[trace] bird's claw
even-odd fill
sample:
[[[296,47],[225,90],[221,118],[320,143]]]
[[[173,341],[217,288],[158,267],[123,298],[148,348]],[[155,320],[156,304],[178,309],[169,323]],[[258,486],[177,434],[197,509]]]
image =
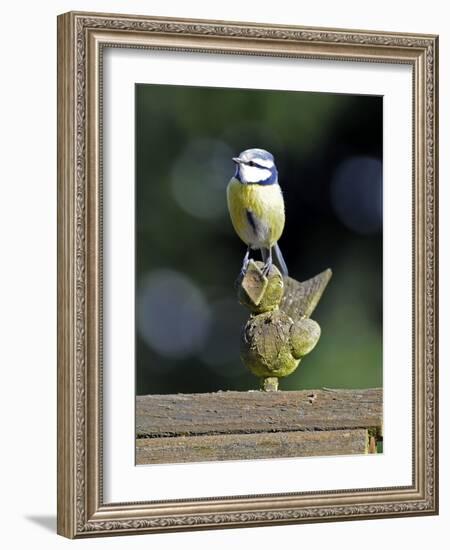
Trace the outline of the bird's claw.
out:
[[[240,277],[244,278],[247,272],[249,263],[250,263],[249,260],[245,260],[243,264],[240,273]]]
[[[263,267],[262,272],[263,276],[267,277],[271,269],[272,265],[272,261],[267,261]]]

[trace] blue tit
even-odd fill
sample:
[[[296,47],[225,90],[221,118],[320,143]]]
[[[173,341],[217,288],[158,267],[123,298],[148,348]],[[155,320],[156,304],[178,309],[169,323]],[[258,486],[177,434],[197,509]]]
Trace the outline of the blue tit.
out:
[[[242,267],[242,273],[246,273],[251,249],[260,249],[264,263],[263,273],[267,275],[272,265],[272,252],[274,252],[278,264],[284,276],[288,274],[286,265],[277,242],[281,236],[285,223],[285,212],[284,201],[281,189],[278,183],[278,174],[273,155],[264,149],[254,148],[243,151],[238,157],[232,158],[236,165],[236,170],[227,187],[227,199],[229,212],[234,229],[240,238],[247,244],[247,248]]]

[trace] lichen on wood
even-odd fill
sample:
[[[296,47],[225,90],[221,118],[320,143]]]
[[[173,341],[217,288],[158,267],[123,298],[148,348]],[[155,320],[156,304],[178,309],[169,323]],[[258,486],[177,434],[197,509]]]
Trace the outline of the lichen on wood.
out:
[[[319,324],[309,318],[316,307],[331,277],[331,270],[329,269],[303,283],[289,277],[284,278],[276,266],[272,266],[267,276],[262,273],[263,263],[251,260],[245,274],[237,280],[238,298],[241,304],[248,308],[252,314],[243,328],[241,340],[241,358],[244,364],[250,371],[261,379],[261,388],[266,391],[273,391],[279,386],[266,379],[284,377],[295,371],[303,357],[312,351],[320,338],[321,330]]]
[[[300,358],[294,357],[291,341],[291,330],[293,326],[293,320],[282,311],[277,310],[253,316],[248,320],[244,327],[241,342],[241,357],[243,362],[255,375],[262,378],[274,376],[285,377],[296,369]]]
[[[244,277],[240,276],[238,287],[238,298],[241,304],[248,308],[253,313],[262,313],[278,309],[284,293],[284,280],[279,270],[274,266],[271,267],[267,277],[262,273],[261,266],[264,265],[260,262],[255,262],[251,260]]]
[[[292,353],[295,358],[300,358],[311,352],[317,344],[321,334],[321,329],[319,324],[313,320],[308,318],[306,319],[301,319],[296,322],[293,322],[290,333]]]

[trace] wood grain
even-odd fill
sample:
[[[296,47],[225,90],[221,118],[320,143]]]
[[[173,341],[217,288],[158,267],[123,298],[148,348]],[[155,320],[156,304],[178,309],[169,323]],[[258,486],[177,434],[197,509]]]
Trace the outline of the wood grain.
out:
[[[329,282],[332,276],[332,269],[328,269],[306,281],[300,282],[290,277],[285,280],[285,291],[279,308],[282,310],[294,320],[306,318],[310,317],[317,306],[323,293]]]
[[[382,427],[382,389],[366,389],[364,390],[331,390],[260,392],[221,392],[204,394],[152,395],[138,396],[136,400],[136,434],[138,438],[167,437],[193,435],[208,435],[299,431],[318,431],[338,429],[377,428]]]
[[[218,460],[227,460],[317,456],[364,454],[368,452],[367,442],[368,442],[367,430],[363,429],[344,430],[305,432],[288,432],[249,434],[210,435],[190,437],[186,436],[167,438],[156,438],[138,439],[136,443],[136,464],[141,465],[145,464],[199,462]]]

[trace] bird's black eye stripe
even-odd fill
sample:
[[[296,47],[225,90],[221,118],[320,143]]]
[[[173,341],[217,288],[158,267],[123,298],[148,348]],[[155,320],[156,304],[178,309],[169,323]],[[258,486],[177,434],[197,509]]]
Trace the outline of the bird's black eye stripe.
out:
[[[244,164],[251,167],[257,167],[261,169],[271,170],[271,167],[266,166],[252,160],[248,160],[250,161],[242,161],[243,163]]]
[[[252,160],[245,163],[245,164],[249,165],[247,166],[262,168],[260,169],[264,169],[268,168]]]

